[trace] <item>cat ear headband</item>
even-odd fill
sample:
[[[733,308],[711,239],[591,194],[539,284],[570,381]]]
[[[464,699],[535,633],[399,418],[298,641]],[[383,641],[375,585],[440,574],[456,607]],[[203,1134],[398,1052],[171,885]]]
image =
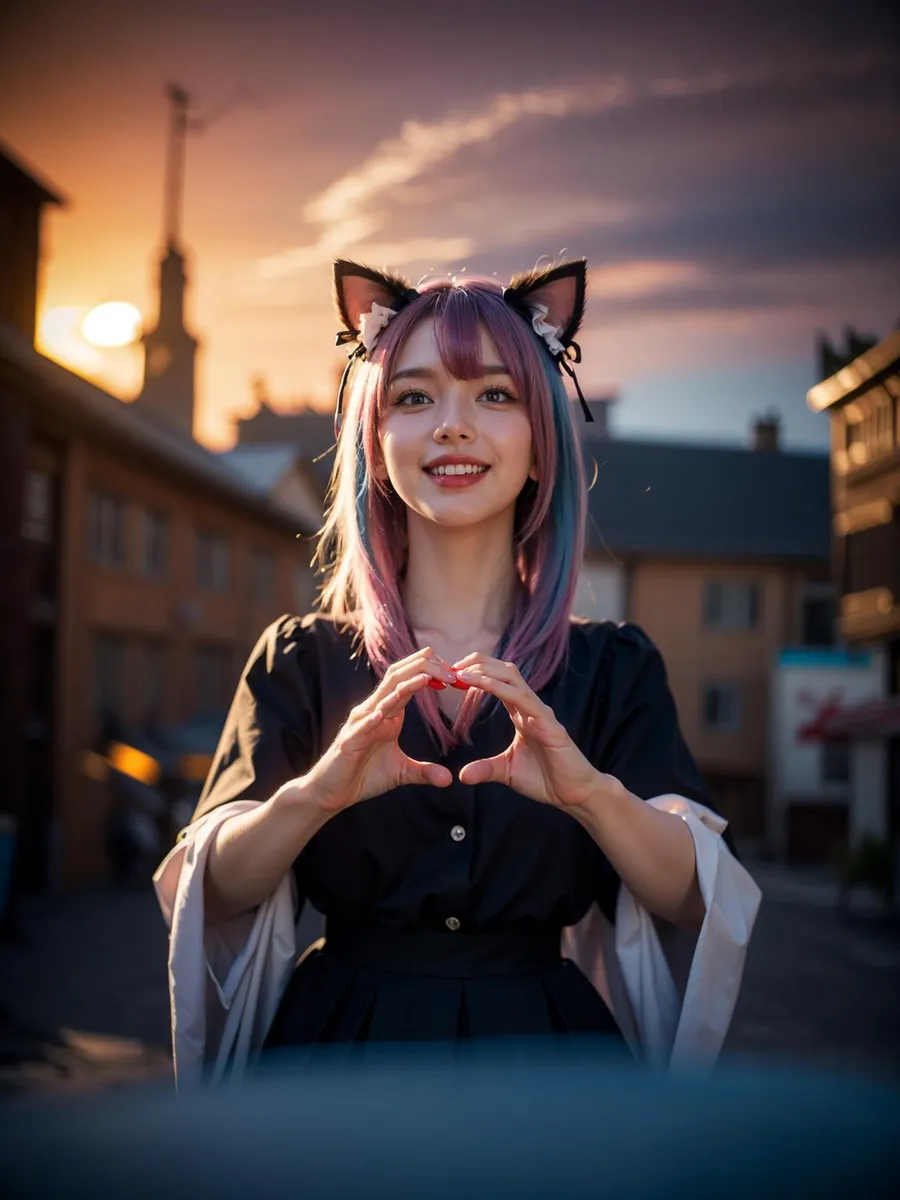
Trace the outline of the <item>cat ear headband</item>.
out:
[[[583,318],[586,287],[586,260],[575,260],[551,268],[538,268],[515,277],[503,291],[503,298],[531,327],[559,368],[572,378],[586,422],[594,421],[581,390],[572,364],[581,362],[581,351],[574,338]],[[353,363],[373,351],[380,334],[394,316],[418,297],[419,293],[401,278],[378,272],[345,260],[337,260],[334,265],[334,289],[336,306],[344,327],[336,336],[336,345],[354,344],[340,382],[335,415],[335,438],[340,434],[344,392]]]

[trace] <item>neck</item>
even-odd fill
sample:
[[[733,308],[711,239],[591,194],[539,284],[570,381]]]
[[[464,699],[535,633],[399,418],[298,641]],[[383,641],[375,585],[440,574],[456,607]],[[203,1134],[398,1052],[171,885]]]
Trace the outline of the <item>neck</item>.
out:
[[[512,552],[512,521],[497,521],[491,525],[458,529],[440,527],[408,510],[409,558],[401,592],[411,627],[418,633],[439,636],[450,642],[462,642],[488,634],[499,640],[512,615],[519,583]]]

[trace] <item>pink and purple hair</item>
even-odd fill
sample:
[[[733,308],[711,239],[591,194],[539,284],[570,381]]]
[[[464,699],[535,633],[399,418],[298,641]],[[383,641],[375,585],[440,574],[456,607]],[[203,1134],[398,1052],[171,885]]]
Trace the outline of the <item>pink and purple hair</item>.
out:
[[[454,378],[468,380],[481,376],[479,328],[483,326],[494,342],[531,419],[534,457],[540,479],[527,482],[515,505],[514,554],[520,587],[513,615],[495,654],[515,663],[533,690],[538,692],[568,661],[571,612],[583,551],[587,500],[579,436],[559,369],[528,324],[504,299],[500,287],[490,279],[435,280],[419,287],[419,296],[396,315],[382,332],[373,352],[355,365],[347,393],[343,423],[326,502],[326,515],[314,560],[324,575],[317,610],[355,632],[379,678],[391,664],[418,650],[399,590],[406,567],[406,506],[389,484],[376,478],[379,419],[386,402],[387,387],[407,336],[418,321],[435,318],[437,343],[444,366]],[[435,694],[427,688],[414,698],[442,753],[468,738],[482,702],[498,703],[475,689],[467,694],[451,730],[443,722]]]

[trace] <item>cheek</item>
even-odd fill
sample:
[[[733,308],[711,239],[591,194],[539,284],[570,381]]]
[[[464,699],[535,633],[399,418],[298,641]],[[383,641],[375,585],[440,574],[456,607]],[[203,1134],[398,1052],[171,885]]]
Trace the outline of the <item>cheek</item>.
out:
[[[518,414],[512,419],[507,418],[503,423],[497,421],[497,442],[502,448],[504,456],[512,462],[521,461],[530,466],[533,449],[533,439],[530,421],[526,413]]]
[[[412,435],[412,431],[408,429],[404,430],[400,425],[386,422],[381,431],[380,442],[381,454],[386,465],[393,470],[399,470],[407,468],[410,464],[417,464],[420,455],[419,442]]]

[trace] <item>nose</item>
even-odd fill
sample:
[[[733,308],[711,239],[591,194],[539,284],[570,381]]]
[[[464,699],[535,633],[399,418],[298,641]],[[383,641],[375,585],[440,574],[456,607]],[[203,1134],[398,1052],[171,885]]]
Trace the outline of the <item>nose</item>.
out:
[[[435,429],[434,438],[440,444],[458,441],[475,441],[476,433],[471,407],[464,394],[448,394],[444,398],[439,411],[439,420]]]

